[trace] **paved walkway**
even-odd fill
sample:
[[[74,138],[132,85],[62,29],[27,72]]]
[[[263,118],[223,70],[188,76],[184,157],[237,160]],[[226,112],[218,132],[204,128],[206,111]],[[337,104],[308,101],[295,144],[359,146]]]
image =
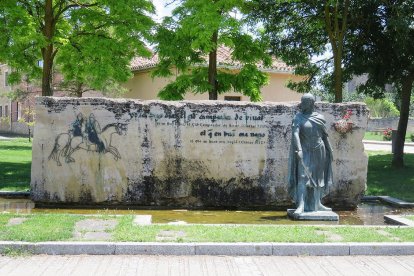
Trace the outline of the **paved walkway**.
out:
[[[17,276],[27,275],[31,276],[42,275],[60,276],[69,275],[73,276],[78,275],[86,276],[91,275],[143,275],[147,276],[156,275],[184,276],[203,275],[207,276],[212,275],[224,276],[229,275],[239,276],[274,275],[360,275],[414,275],[414,256],[384,256],[330,257],[240,257],[218,256],[90,256],[83,255],[78,256],[43,256],[9,257],[0,257],[0,275]]]
[[[391,146],[391,142],[371,141],[363,140],[365,150],[374,151],[387,151],[391,152],[392,148]],[[414,143],[406,143],[404,147],[404,152],[407,153],[414,153]]]

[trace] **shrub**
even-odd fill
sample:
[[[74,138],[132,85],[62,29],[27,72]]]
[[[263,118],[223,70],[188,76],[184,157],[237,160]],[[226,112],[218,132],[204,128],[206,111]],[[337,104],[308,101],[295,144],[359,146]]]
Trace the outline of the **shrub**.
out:
[[[371,117],[376,118],[380,118],[397,117],[399,116],[399,112],[397,108],[393,102],[388,99],[384,98],[385,99],[375,99],[371,97],[366,97],[365,102],[370,110]]]

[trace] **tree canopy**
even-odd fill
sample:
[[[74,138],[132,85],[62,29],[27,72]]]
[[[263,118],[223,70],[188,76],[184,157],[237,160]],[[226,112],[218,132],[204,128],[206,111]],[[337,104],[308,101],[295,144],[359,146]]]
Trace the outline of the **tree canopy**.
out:
[[[400,167],[404,166],[403,158],[404,144],[410,108],[410,102],[414,79],[414,0],[392,0],[388,1],[374,0],[370,0],[361,2],[359,9],[355,11],[355,16],[360,19],[357,25],[352,26],[352,31],[355,37],[350,45],[350,50],[352,54],[349,58],[348,66],[349,70],[355,74],[368,73],[368,81],[359,89],[364,93],[372,95],[377,98],[382,97],[385,91],[384,86],[388,84],[392,84],[401,101],[400,106],[400,117],[397,132],[397,136],[393,160],[393,166]]]
[[[349,34],[350,14],[355,1],[347,0],[277,0],[253,0],[253,17],[262,21],[266,33],[269,37],[272,53],[279,57],[289,65],[295,66],[295,73],[307,77],[304,81],[297,83],[291,83],[290,87],[300,92],[308,92],[318,84],[322,84],[328,91],[334,94],[336,102],[342,102],[342,88],[345,81],[343,69],[343,65],[347,51],[346,42]],[[324,56],[328,50],[332,51],[332,57]],[[317,61],[312,59],[316,56],[320,56]]]
[[[154,6],[150,0],[126,0],[122,1],[112,0],[1,0],[0,5],[0,46],[2,50],[0,54],[0,60],[14,69],[10,79],[15,82],[19,81],[23,74],[36,78],[42,78],[42,95],[48,96],[53,95],[52,76],[54,65],[58,65],[63,76],[66,81],[71,81],[97,89],[101,89],[112,83],[126,81],[130,75],[129,62],[135,56],[145,56],[150,54],[145,45],[145,41],[151,39],[151,33],[154,23],[150,16],[154,11]]]
[[[209,93],[209,100],[216,100],[219,94],[233,90],[250,97],[253,102],[261,100],[260,88],[268,82],[268,76],[257,68],[259,63],[269,67],[271,59],[267,52],[267,45],[255,28],[250,28],[245,16],[249,1],[241,0],[181,0],[173,11],[171,17],[167,17],[158,28],[155,41],[159,44],[156,48],[160,62],[153,76],[173,76],[173,70],[177,70],[177,76],[175,80],[162,89],[159,93],[160,98],[170,100],[181,100],[187,92],[198,93]],[[227,47],[231,50],[232,59],[237,65],[238,72],[219,67],[217,63],[217,49],[222,46]]]

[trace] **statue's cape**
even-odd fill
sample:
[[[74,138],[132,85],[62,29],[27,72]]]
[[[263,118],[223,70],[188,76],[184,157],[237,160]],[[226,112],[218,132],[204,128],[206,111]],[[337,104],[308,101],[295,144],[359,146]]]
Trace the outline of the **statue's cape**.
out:
[[[297,156],[293,138],[293,130],[292,132],[292,136],[289,156],[288,171],[288,190],[289,194],[294,201],[297,202],[296,193],[298,182],[298,166],[303,166]],[[314,127],[317,127],[321,129],[324,135],[328,136],[326,128],[326,122],[323,116],[317,112],[313,112],[312,114],[297,113],[294,118],[292,125],[292,131],[295,127],[299,127],[300,124],[305,122],[310,121]],[[332,165],[329,156],[325,160],[326,163],[324,167],[325,168],[324,177],[324,187],[322,187],[322,192],[325,196],[328,192],[328,188],[332,185],[333,181]],[[332,154],[327,151],[327,155]]]

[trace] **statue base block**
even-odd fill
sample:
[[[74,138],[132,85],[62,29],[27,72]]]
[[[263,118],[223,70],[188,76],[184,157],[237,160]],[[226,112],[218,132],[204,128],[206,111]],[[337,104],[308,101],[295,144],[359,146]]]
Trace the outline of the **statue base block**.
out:
[[[300,214],[294,214],[294,213],[296,209],[289,209],[288,208],[287,213],[289,217],[295,220],[304,220],[325,221],[339,221],[339,215],[331,211],[322,211],[304,212]]]

